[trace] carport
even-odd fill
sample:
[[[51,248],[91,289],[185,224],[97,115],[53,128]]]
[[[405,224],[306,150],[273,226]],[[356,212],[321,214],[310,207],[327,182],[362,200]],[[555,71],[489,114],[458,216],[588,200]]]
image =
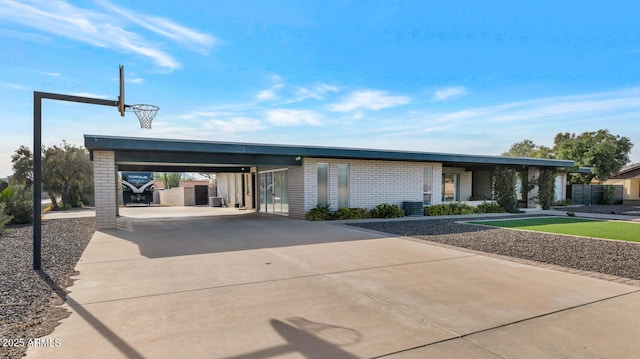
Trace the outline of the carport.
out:
[[[299,154],[287,148],[265,145],[252,145],[232,143],[191,141],[187,140],[148,139],[89,135],[85,135],[85,146],[90,152],[91,159],[94,164],[94,184],[95,192],[96,224],[97,228],[116,228],[116,218],[119,214],[117,183],[118,171],[191,172],[229,173],[242,174],[254,187],[258,169],[284,168],[301,165]],[[255,195],[252,200],[257,201]]]

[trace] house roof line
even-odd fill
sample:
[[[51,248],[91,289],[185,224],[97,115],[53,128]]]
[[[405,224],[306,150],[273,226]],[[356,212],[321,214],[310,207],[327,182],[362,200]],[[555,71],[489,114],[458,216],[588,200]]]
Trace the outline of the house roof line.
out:
[[[247,143],[212,141],[200,141],[190,140],[130,137],[91,135],[85,134],[85,145],[90,151],[97,150],[163,152],[202,154],[254,155],[259,156],[284,156],[320,158],[334,158],[376,160],[390,160],[428,162],[440,162],[464,165],[482,164],[535,166],[550,167],[573,167],[575,162],[568,160],[511,157],[481,155],[392,150],[335,147]]]

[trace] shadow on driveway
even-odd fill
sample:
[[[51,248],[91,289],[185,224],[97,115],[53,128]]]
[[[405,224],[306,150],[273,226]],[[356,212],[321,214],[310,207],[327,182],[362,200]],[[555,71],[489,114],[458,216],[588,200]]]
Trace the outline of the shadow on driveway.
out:
[[[156,258],[268,248],[381,238],[386,236],[328,223],[312,222],[284,217],[254,213],[240,216],[189,217],[156,219],[141,219],[121,218],[117,229],[101,231],[111,236],[126,240],[138,246],[142,255],[148,258]]]

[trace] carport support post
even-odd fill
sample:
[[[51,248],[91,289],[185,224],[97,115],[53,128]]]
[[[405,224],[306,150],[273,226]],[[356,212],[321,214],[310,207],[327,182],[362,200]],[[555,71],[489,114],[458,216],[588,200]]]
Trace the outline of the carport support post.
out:
[[[96,218],[96,228],[115,228],[117,223],[116,219],[117,213],[117,183],[116,179],[117,173],[115,163],[115,153],[112,151],[105,151],[93,150],[94,170],[94,191]]]

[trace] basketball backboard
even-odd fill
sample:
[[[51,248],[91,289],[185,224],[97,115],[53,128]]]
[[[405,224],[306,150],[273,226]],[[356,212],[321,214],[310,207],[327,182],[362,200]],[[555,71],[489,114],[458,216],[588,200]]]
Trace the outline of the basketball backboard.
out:
[[[125,115],[125,87],[124,80],[125,82],[124,75],[124,66],[120,64],[119,69],[119,87],[118,106],[118,110],[120,113],[123,118]]]

